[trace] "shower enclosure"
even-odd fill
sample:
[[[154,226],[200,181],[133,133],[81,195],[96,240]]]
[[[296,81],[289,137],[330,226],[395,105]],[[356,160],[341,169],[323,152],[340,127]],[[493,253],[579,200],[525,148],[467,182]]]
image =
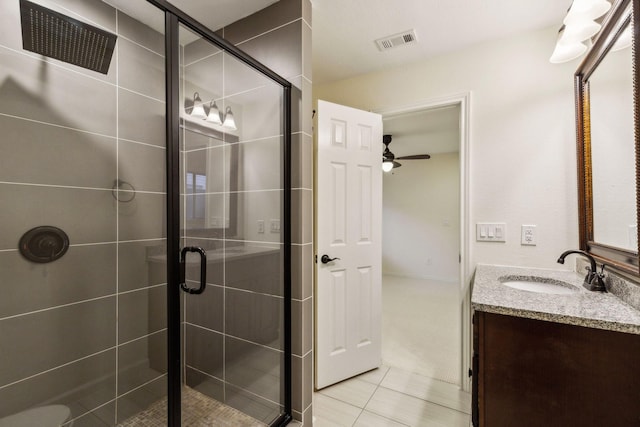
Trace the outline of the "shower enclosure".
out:
[[[291,417],[290,277],[290,84],[165,1],[89,0],[5,0],[0,7],[0,183],[0,268],[3,274],[0,302],[0,427],[28,419],[34,425],[94,426],[183,425],[284,425]],[[94,58],[90,42],[102,35],[115,42],[111,58]],[[65,59],[83,42],[87,53],[76,61]]]

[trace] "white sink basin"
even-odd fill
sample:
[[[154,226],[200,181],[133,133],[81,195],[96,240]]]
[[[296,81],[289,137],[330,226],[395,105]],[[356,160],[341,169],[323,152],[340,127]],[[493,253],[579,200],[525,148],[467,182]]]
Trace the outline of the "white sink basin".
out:
[[[556,280],[547,278],[531,276],[504,276],[499,278],[500,282],[504,285],[515,289],[538,293],[553,294],[561,295],[564,294],[572,294],[578,292],[577,288],[571,284]]]

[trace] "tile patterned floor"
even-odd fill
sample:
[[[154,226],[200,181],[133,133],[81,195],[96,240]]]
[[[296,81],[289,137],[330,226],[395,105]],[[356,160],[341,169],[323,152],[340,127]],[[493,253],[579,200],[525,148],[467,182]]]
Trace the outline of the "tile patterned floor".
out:
[[[183,394],[182,425],[192,427],[263,427],[267,425],[260,422],[237,410],[221,403],[188,387],[183,387]],[[167,402],[166,398],[153,404],[146,410],[130,418],[117,426],[119,427],[165,427],[167,422],[166,408]]]
[[[314,393],[313,402],[314,427],[339,427],[425,426],[468,427],[470,423],[471,397],[469,393],[460,390],[458,386],[393,367],[382,367]]]

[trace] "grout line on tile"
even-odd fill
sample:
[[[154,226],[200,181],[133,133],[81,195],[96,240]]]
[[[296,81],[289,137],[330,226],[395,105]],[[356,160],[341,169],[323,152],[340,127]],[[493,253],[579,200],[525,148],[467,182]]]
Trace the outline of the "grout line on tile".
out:
[[[119,33],[118,32],[118,37],[127,41],[156,55],[164,59],[166,57],[165,56],[141,44]]]
[[[242,41],[235,43],[237,47],[238,46],[265,35],[275,31],[292,24],[298,21],[302,21],[303,17],[300,17],[288,22],[280,25],[264,32],[251,37]]]
[[[167,331],[166,327],[159,330],[152,332],[140,337],[135,338],[131,340],[118,344],[117,343],[117,347],[120,347],[139,341],[161,333]]]
[[[420,400],[453,411],[463,414],[467,416],[470,416],[470,414],[461,411],[431,400],[427,400],[408,393],[401,391],[393,389],[380,385],[379,387],[384,389],[390,391],[401,394],[405,396]],[[382,380],[381,383],[379,384],[382,384]]]
[[[101,296],[83,300],[59,305],[26,312],[4,317],[0,318],[0,322],[7,320],[30,315],[58,309],[86,303],[109,298],[113,298],[117,297],[117,293],[113,293]]]
[[[0,386],[0,390],[10,387],[17,384],[34,378],[56,370],[73,364],[81,361],[98,355],[106,352],[115,350],[117,346],[113,346],[94,353],[65,363],[43,371],[37,373],[13,382]]]
[[[161,146],[143,142],[129,139],[125,138],[122,138],[118,137],[118,140],[130,143],[134,143],[134,144],[146,146],[152,148],[164,150],[166,151],[166,146]]]
[[[140,96],[160,103],[164,105],[166,103],[165,100],[158,99],[151,96],[128,88],[124,86],[117,85],[117,88]]]
[[[28,121],[33,123],[37,123],[43,125],[55,127],[64,129],[78,132],[112,139],[117,139],[117,136],[104,134],[85,130],[71,127],[43,121],[37,120],[31,118],[19,116],[14,115],[5,113],[0,113],[0,116],[8,117],[14,119]]]

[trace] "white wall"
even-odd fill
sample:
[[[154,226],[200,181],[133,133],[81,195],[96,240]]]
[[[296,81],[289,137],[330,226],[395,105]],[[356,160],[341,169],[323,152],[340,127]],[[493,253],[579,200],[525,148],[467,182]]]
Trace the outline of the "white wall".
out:
[[[555,27],[514,36],[498,41],[480,44],[468,49],[399,68],[314,87],[314,97],[363,109],[376,111],[413,104],[444,96],[471,91],[470,164],[470,208],[471,222],[507,222],[507,243],[487,243],[471,242],[471,266],[477,262],[567,269],[571,263],[561,266],[555,262],[561,251],[578,246],[577,190],[573,84],[573,73],[579,62],[556,65],[548,63],[548,59],[554,47],[557,31]],[[536,224],[538,233],[538,246],[530,247],[520,245],[520,228],[522,224]]]
[[[416,278],[425,278],[457,282],[459,275],[459,161],[458,153],[433,154],[430,160],[408,161],[402,162],[402,167],[394,170],[393,174],[385,173],[383,177],[383,225],[382,266],[383,274],[391,274]]]

